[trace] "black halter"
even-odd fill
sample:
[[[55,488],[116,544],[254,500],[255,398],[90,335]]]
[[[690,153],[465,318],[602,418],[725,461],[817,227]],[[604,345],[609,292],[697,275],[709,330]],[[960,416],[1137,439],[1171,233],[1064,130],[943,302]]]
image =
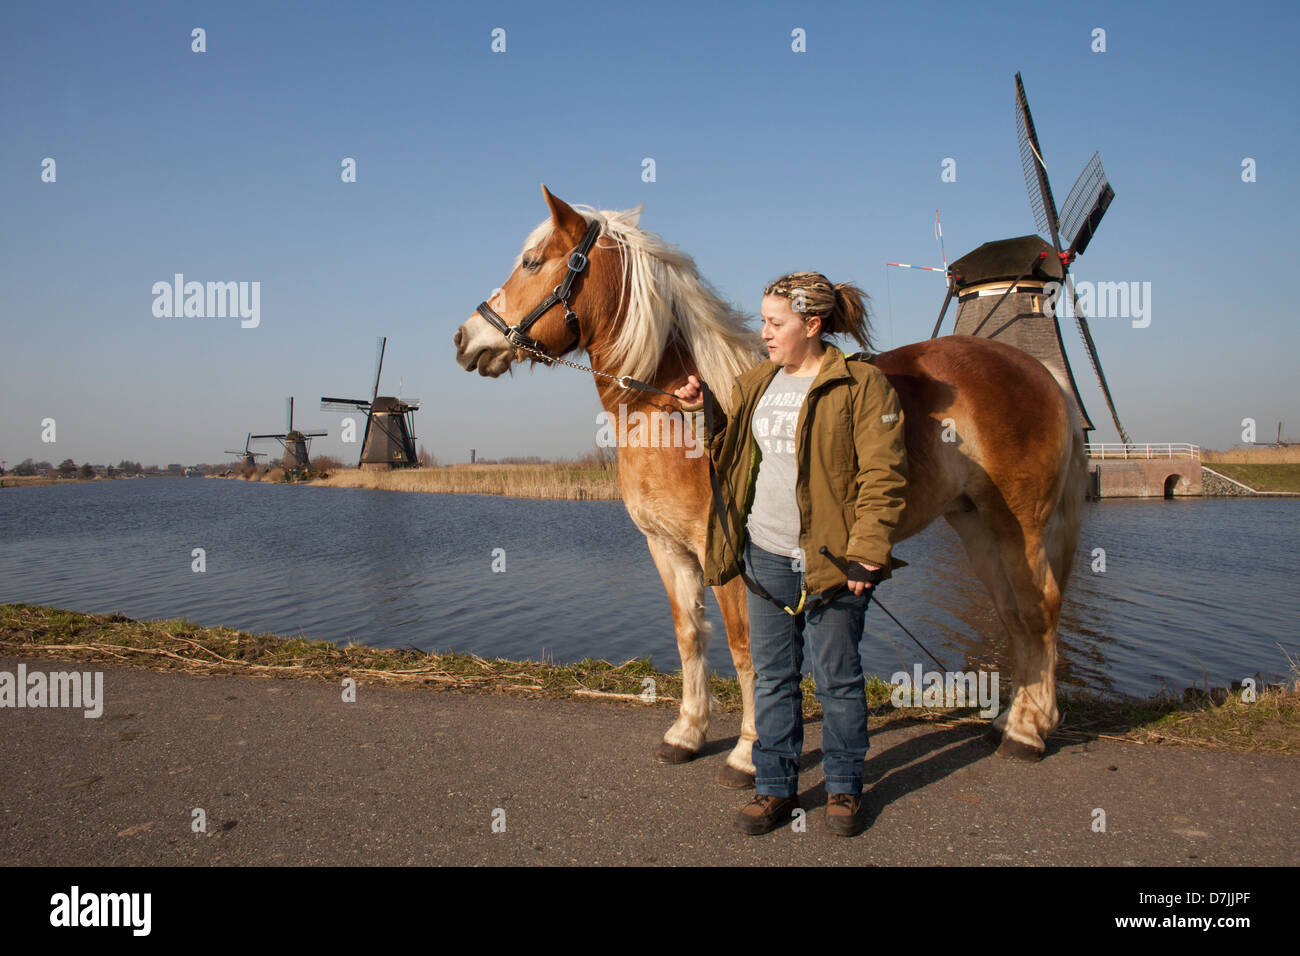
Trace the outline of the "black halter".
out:
[[[587,255],[596,240],[601,228],[600,220],[593,220],[589,225],[583,238],[568,257],[568,270],[561,284],[516,326],[510,326],[484,301],[477,308],[477,312],[504,335],[510,344],[550,356],[544,345],[526,334],[529,328],[556,303],[564,305],[566,326],[573,334],[581,336],[578,317],[569,306],[568,300],[574,281],[588,266]]]

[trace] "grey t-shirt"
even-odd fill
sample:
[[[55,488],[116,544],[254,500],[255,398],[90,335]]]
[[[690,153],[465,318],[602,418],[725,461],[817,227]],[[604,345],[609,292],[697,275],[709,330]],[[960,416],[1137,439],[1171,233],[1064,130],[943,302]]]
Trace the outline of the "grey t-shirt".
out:
[[[755,407],[752,420],[752,433],[759,446],[761,456],[752,506],[747,521],[748,534],[757,546],[774,553],[794,557],[799,544],[801,522],[795,490],[797,477],[796,446],[796,427],[800,409],[815,376],[795,377],[780,369]]]

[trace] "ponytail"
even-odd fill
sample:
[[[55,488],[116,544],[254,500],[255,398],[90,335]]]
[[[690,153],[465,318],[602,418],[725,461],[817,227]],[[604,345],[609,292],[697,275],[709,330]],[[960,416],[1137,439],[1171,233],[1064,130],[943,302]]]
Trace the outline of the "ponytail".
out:
[[[851,283],[831,284],[823,274],[812,272],[798,272],[785,275],[768,284],[764,291],[764,295],[779,295],[790,299],[794,311],[801,313],[805,322],[814,315],[821,319],[821,330],[824,335],[840,335],[852,337],[869,355],[874,353],[868,307],[869,297],[859,288]]]

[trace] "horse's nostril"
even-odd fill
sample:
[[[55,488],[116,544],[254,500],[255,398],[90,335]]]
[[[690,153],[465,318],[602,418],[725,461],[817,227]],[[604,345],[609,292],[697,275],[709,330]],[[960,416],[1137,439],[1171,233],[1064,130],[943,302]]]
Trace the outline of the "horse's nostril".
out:
[[[453,338],[453,344],[459,349],[461,342],[462,334],[462,330],[458,329]]]

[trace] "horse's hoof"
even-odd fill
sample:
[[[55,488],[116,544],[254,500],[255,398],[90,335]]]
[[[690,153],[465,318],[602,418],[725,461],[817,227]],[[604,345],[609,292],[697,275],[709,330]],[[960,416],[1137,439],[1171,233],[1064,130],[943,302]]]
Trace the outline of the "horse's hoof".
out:
[[[749,789],[755,787],[755,774],[738,769],[728,764],[724,764],[717,777],[717,781],[721,786],[732,789]]]
[[[691,761],[697,755],[697,751],[692,750],[662,742],[653,751],[653,758],[658,762],[668,764],[681,764]]]
[[[1036,762],[1044,757],[1045,749],[1039,749],[1015,740],[1006,736],[1002,741],[996,752],[998,756],[1025,762]]]
[[[996,748],[1000,746],[1003,740],[1003,734],[1001,730],[995,726],[990,726],[985,735],[985,739],[992,747]]]

